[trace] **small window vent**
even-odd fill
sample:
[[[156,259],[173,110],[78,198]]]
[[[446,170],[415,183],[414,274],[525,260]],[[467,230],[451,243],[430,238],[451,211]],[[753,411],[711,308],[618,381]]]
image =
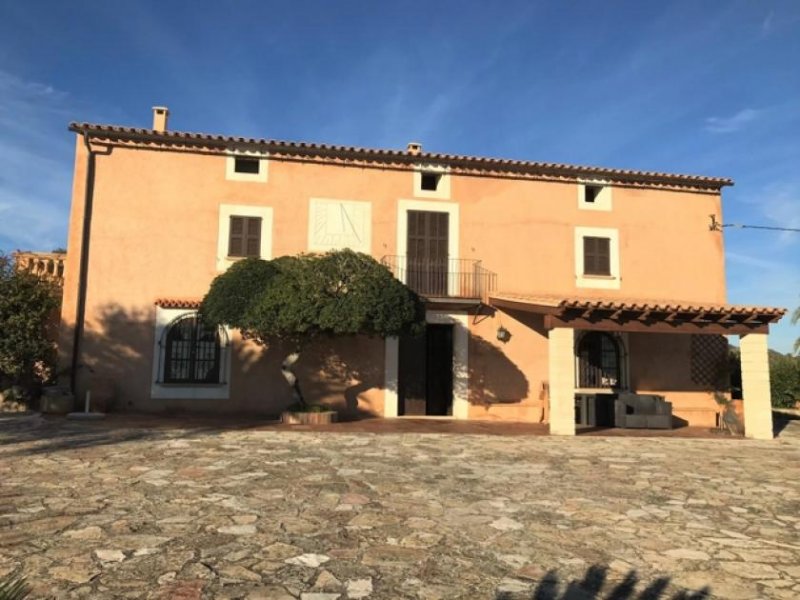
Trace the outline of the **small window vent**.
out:
[[[234,169],[236,173],[258,174],[260,170],[260,161],[254,158],[236,157],[235,162]]]
[[[438,173],[427,172],[423,172],[421,175],[420,186],[422,190],[429,191],[437,191],[441,180],[442,175]]]

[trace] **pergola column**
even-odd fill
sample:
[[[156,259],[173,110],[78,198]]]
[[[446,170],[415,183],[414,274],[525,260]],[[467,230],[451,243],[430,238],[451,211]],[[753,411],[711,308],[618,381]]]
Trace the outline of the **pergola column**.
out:
[[[750,438],[759,439],[773,439],[773,431],[768,352],[767,333],[750,333],[740,336],[740,352],[745,435]]]
[[[575,339],[574,330],[570,328],[554,328],[548,332],[549,361],[550,433],[556,435],[575,435],[575,362],[574,345]]]

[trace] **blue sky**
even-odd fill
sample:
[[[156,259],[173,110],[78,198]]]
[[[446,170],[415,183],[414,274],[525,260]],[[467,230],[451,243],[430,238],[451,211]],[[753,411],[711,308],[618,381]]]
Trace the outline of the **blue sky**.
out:
[[[65,127],[71,119],[149,127],[151,105],[169,105],[172,129],[398,148],[415,139],[435,151],[733,177],[737,185],[724,191],[725,221],[800,227],[800,1],[645,2],[633,1],[517,2],[454,1],[358,2],[337,1],[47,2],[0,0],[0,251],[18,248],[48,249],[65,244],[74,140]],[[792,306],[800,305],[800,235],[728,229],[726,236],[729,302]],[[773,330],[772,347],[787,352],[800,331],[786,320]]]

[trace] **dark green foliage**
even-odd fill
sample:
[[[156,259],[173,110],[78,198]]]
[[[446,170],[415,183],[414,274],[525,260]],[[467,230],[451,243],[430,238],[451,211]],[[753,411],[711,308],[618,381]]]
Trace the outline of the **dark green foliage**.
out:
[[[0,579],[0,600],[23,600],[29,596],[31,591],[24,579],[20,578],[20,579],[8,577]]]
[[[55,358],[54,331],[57,321],[56,311],[60,304],[60,292],[55,285],[28,272],[16,271],[10,258],[0,253],[0,342],[0,382],[20,384],[25,387],[36,385],[46,378]]]
[[[216,278],[203,301],[201,313],[209,323],[227,325],[241,330],[247,335],[260,340],[285,339],[299,343],[321,335],[366,335],[383,337],[399,335],[419,329],[424,321],[424,309],[418,297],[402,283],[393,277],[388,269],[369,256],[347,250],[317,255],[302,255],[271,260],[246,259],[235,264],[225,273]]]
[[[770,383],[772,403],[774,407],[793,407],[796,401],[800,401],[800,358],[771,352],[769,360],[770,366]]]
[[[793,356],[770,350],[769,355],[770,384],[772,405],[776,407],[788,407],[793,406],[795,402],[800,401],[800,357]],[[731,349],[730,353],[731,377],[731,384],[734,398],[741,398],[741,374],[740,355],[738,349]]]

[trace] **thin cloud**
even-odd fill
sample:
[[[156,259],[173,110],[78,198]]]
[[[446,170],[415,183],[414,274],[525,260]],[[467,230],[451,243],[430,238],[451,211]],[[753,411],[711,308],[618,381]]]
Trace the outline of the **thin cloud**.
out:
[[[0,140],[0,248],[7,250],[18,248],[49,250],[64,243],[68,215],[70,194],[72,145],[65,131],[72,102],[69,95],[46,84],[21,78],[11,73],[0,70],[0,128],[4,132]]]
[[[800,196],[795,185],[782,183],[769,186],[764,192],[759,204],[766,218],[774,225],[789,228],[800,229]],[[788,231],[779,232],[777,239],[783,244],[787,245],[800,243],[800,233]]]
[[[746,108],[729,117],[708,117],[705,121],[705,130],[712,133],[731,133],[739,131],[758,119],[763,114],[761,110]]]
[[[772,29],[772,25],[774,17],[774,11],[771,10],[766,16],[761,25],[761,32],[763,36],[769,35]]]
[[[773,260],[752,255],[727,250],[724,255],[728,261],[742,265],[770,271],[781,271],[785,266],[780,263]]]

